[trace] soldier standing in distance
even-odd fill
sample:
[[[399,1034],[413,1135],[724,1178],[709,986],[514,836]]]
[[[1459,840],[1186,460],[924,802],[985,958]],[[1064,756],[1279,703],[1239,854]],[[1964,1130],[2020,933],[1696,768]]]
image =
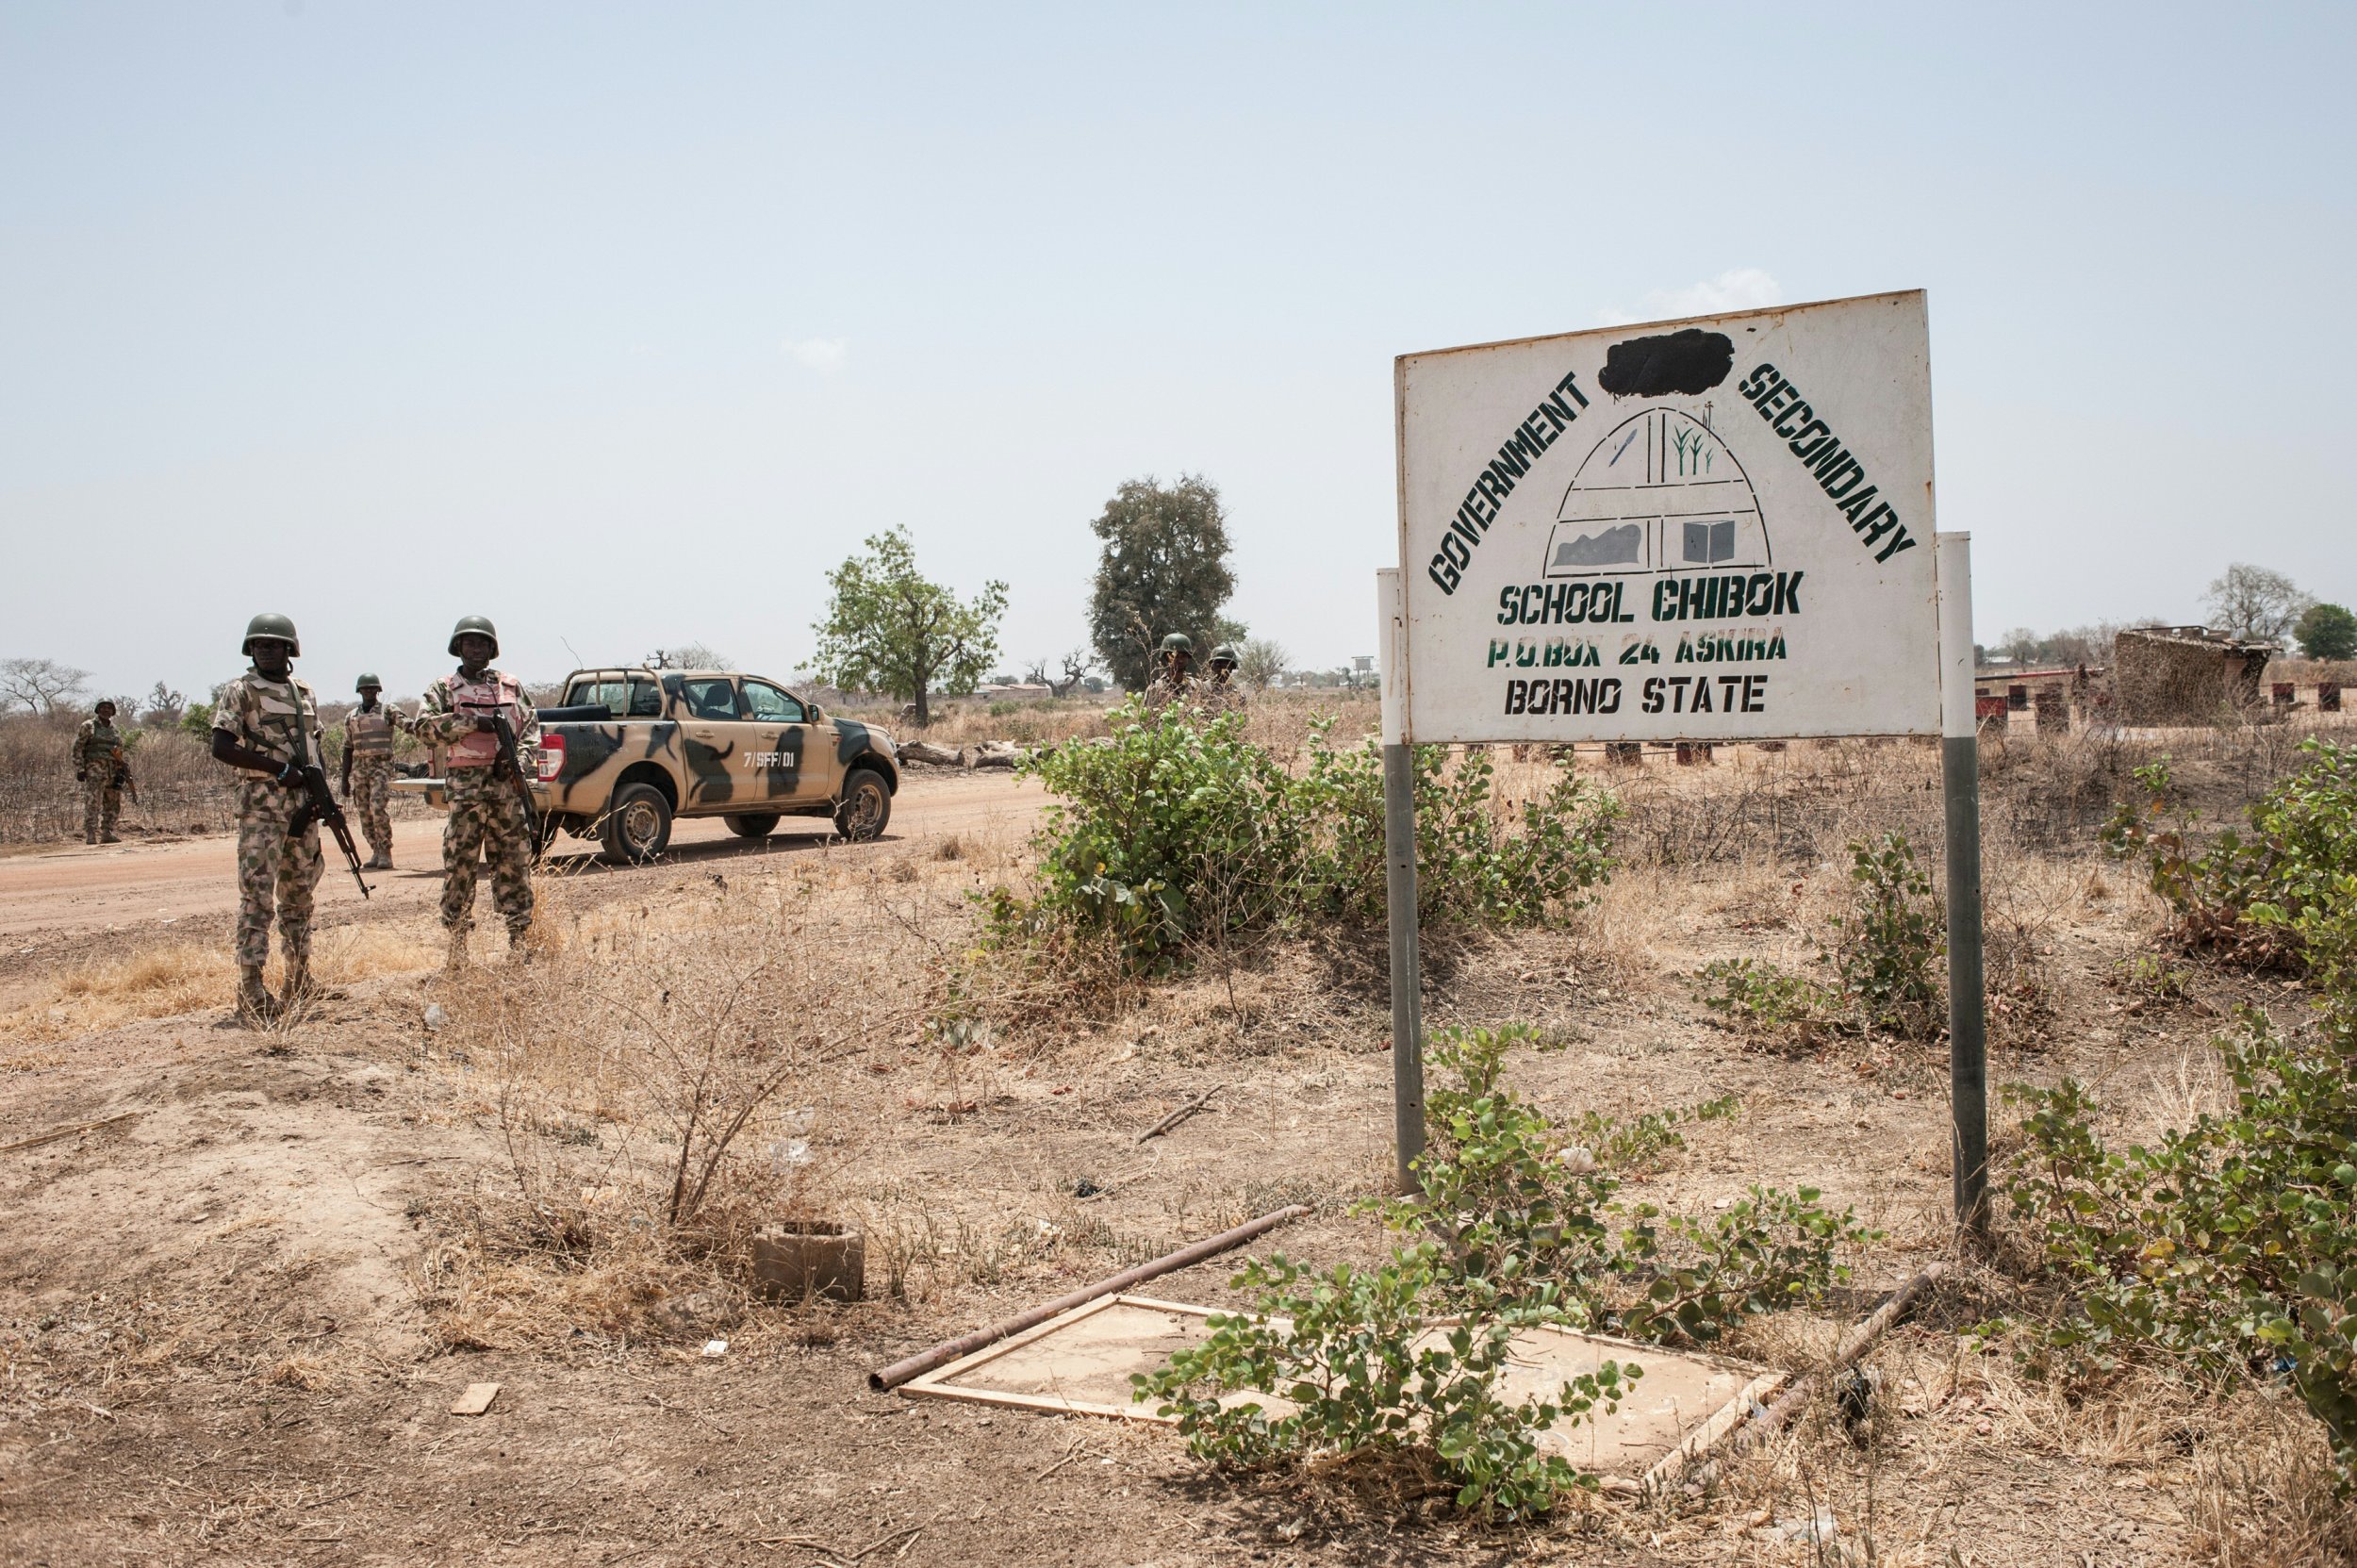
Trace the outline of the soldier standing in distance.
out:
[[[117,709],[112,701],[103,700],[97,703],[92,716],[78,727],[72,751],[75,780],[83,785],[85,794],[85,842],[91,844],[121,842],[116,831],[122,803],[122,780],[125,763],[120,736],[113,724]]]
[[[451,805],[442,846],[446,880],[440,918],[449,933],[448,967],[464,966],[472,922],[477,856],[481,853],[491,864],[494,905],[508,926],[512,956],[524,959],[535,900],[531,882],[533,847],[519,784],[505,773],[496,715],[504,715],[516,738],[519,767],[536,772],[537,718],[516,678],[488,667],[499,651],[495,628],[486,617],[469,616],[458,620],[447,649],[461,661],[457,671],[427,687],[412,730],[422,740],[447,748],[445,777]]]
[[[373,673],[362,673],[354,685],[361,703],[346,718],[340,791],[358,815],[372,854],[362,869],[391,870],[392,830],[389,818],[389,793],[393,773],[394,732],[411,727],[407,718],[380,703],[381,683]]]
[[[1212,650],[1209,662],[1210,678],[1198,699],[1212,712],[1242,712],[1247,703],[1244,689],[1236,678],[1239,662],[1238,652],[1233,644],[1221,643]]]
[[[1195,695],[1195,684],[1191,672],[1194,652],[1192,638],[1183,634],[1172,632],[1162,639],[1159,652],[1160,668],[1146,689],[1146,701],[1149,710],[1158,710],[1191,700]]]
[[[290,673],[300,645],[293,622],[285,616],[265,613],[252,618],[243,645],[251,668],[225,687],[215,709],[210,751],[215,759],[239,770],[237,807],[239,904],[234,947],[239,969],[238,1016],[249,1025],[264,1021],[321,993],[309,975],[310,921],[322,864],[317,821],[306,820],[300,834],[290,830],[307,797],[299,781],[302,768],[319,756],[321,738],[316,699],[310,687]],[[272,999],[262,981],[274,903],[286,976],[281,999]]]

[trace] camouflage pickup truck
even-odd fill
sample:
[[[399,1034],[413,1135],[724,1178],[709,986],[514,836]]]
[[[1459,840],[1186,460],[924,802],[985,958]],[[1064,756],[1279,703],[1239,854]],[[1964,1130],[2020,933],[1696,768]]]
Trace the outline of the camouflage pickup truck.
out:
[[[600,841],[609,861],[642,863],[663,853],[678,817],[720,817],[742,837],[764,838],[787,816],[831,817],[844,837],[864,841],[883,833],[899,780],[893,742],[885,733],[848,719],[833,718],[772,681],[733,671],[619,668],[578,670],[568,679],[561,704],[538,709],[541,747],[534,793],[545,841],[560,830]],[[404,786],[440,804],[439,779],[404,780]]]

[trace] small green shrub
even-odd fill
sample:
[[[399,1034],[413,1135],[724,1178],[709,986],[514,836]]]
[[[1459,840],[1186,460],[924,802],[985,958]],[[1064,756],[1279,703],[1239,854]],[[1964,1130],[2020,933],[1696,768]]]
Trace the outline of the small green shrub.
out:
[[[1469,1289],[1496,1291],[1510,1299],[1543,1290],[1576,1323],[1638,1338],[1708,1343],[1739,1316],[1810,1301],[1849,1276],[1840,1250],[1873,1239],[1850,1212],[1827,1212],[1814,1188],[1788,1194],[1759,1187],[1709,1223],[1664,1213],[1655,1205],[1616,1203],[1623,1175],[1640,1168],[1678,1142],[1672,1121],[1732,1114],[1732,1099],[1624,1125],[1591,1113],[1581,1119],[1575,1141],[1501,1081],[1507,1049],[1533,1038],[1525,1029],[1444,1031],[1427,1048],[1443,1080],[1427,1090],[1428,1146],[1416,1166],[1422,1191],[1385,1205],[1386,1219],[1396,1230],[1442,1238]]]
[[[1509,1300],[1493,1293],[1464,1303],[1451,1324],[1435,1325],[1433,1307],[1442,1249],[1429,1242],[1397,1250],[1378,1267],[1314,1273],[1281,1255],[1248,1263],[1233,1282],[1258,1294],[1250,1313],[1211,1315],[1209,1340],[1132,1380],[1135,1399],[1159,1401],[1198,1458],[1242,1467],[1335,1454],[1422,1453],[1455,1492],[1457,1506],[1491,1519],[1523,1519],[1548,1511],[1570,1487],[1594,1484],[1559,1455],[1541,1452],[1539,1438],[1561,1418],[1583,1419],[1599,1404],[1610,1414],[1640,1372],[1610,1361],[1544,1395],[1509,1404],[1501,1396],[1510,1343],[1528,1327],[1561,1323],[1565,1315],[1543,1299]],[[1232,1397],[1244,1391],[1269,1395],[1291,1408],[1274,1411],[1258,1400]]]
[[[2174,966],[2164,956],[2154,953],[2139,953],[2122,961],[2114,967],[2119,989],[2159,1001],[2181,1001],[2189,996],[2190,976],[2185,971]]]
[[[1943,1009],[1937,965],[1944,952],[1943,921],[1929,882],[1904,834],[1888,831],[1874,839],[1851,841],[1853,898],[1850,909],[1834,919],[1838,934],[1827,956],[1837,973],[1843,997],[1866,1023],[1912,1038],[1926,1038],[1938,1032]]]
[[[1840,1020],[1842,997],[1807,978],[1767,961],[1745,958],[1711,960],[1694,976],[1696,998],[1734,1028],[1760,1034],[1789,1032],[1807,1042]]]
[[[2273,785],[2249,810],[2249,834],[2228,829],[2198,853],[2191,839],[2196,817],[2182,801],[2167,756],[2134,771],[2145,801],[2121,803],[2102,833],[2104,844],[2116,856],[2143,862],[2151,887],[2170,909],[2177,939],[2188,948],[2209,951],[2228,962],[2256,967],[2299,968],[2308,962],[2297,917],[2328,902],[2337,883],[2357,873],[2357,749],[2311,738],[2300,747],[2306,760],[2298,772]],[[2262,910],[2276,912],[2282,918],[2262,917]]]

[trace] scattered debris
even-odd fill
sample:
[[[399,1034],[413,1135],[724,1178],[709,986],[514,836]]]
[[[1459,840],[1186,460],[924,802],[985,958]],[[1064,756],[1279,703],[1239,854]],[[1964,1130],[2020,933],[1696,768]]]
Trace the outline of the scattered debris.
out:
[[[0,1145],[0,1154],[40,1147],[136,1118],[144,1113],[134,1110],[87,1122],[72,1125],[5,1145]]]
[[[1172,1112],[1140,1135],[1136,1141],[1141,1145],[1165,1132],[1191,1114],[1206,1106],[1211,1098],[1229,1084],[1223,1082]]]
[[[501,1391],[502,1385],[497,1382],[478,1382],[470,1384],[449,1410],[453,1415],[475,1416],[486,1413]]]
[[[729,1341],[723,1338],[717,1338],[707,1341],[702,1349],[702,1356],[709,1359],[717,1359],[725,1356],[729,1347]]]

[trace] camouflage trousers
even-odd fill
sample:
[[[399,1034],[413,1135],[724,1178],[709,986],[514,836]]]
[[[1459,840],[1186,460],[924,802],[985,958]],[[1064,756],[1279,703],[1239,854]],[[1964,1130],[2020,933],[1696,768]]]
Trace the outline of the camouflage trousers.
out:
[[[389,814],[390,787],[394,776],[392,759],[387,755],[354,757],[348,797],[352,815],[357,818],[374,857],[389,857],[392,845],[392,831]]]
[[[99,774],[93,773],[85,781],[85,836],[114,834],[119,821],[123,794],[119,785],[103,781]]]
[[[284,960],[290,971],[308,967],[314,897],[323,867],[317,823],[307,824],[300,834],[289,833],[294,815],[305,799],[300,791],[282,789],[267,780],[250,779],[239,782],[237,814],[239,903],[234,946],[239,969],[258,972],[267,958],[270,928],[275,909]]]
[[[471,930],[478,858],[488,861],[491,870],[493,904],[514,936],[520,937],[530,925],[534,905],[532,883],[533,853],[521,801],[512,781],[498,776],[488,767],[449,769],[450,810],[443,839],[445,883],[441,903],[441,922],[453,932]]]

